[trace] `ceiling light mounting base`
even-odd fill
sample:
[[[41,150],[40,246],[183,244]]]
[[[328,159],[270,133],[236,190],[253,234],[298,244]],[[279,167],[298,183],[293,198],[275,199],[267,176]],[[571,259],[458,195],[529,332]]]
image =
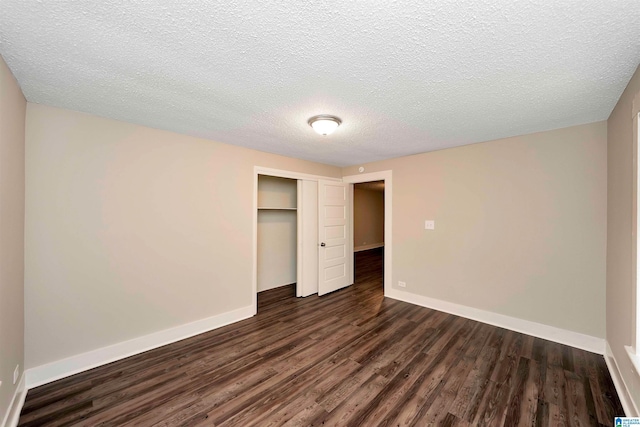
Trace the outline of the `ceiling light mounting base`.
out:
[[[308,124],[320,135],[326,135],[330,134],[338,128],[338,126],[342,123],[341,119],[335,116],[323,114],[324,115],[317,115],[312,117],[308,120]]]

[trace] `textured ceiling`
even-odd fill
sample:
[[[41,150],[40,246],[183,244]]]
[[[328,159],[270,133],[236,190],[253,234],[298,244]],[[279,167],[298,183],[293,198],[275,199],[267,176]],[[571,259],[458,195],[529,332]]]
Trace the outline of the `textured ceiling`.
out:
[[[607,119],[640,60],[640,0],[603,0],[355,1],[203,1],[155,0],[54,1],[0,0],[0,52],[17,78],[28,100],[266,151],[343,166]],[[331,137],[316,135],[307,124],[308,117],[325,113],[340,116],[344,123]]]

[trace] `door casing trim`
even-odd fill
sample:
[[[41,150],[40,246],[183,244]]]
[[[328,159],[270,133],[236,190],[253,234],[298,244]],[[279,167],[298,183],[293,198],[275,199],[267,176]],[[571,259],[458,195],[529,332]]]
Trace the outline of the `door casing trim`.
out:
[[[392,253],[393,249],[392,240],[392,215],[393,199],[392,170],[386,170],[384,171],[366,173],[355,175],[345,176],[342,178],[343,182],[352,184],[383,180],[385,183],[385,190],[384,211],[385,215],[384,222],[384,294],[387,297],[392,285]],[[353,186],[351,186],[351,200],[349,217],[351,222],[350,227],[350,242],[353,242]],[[352,261],[350,274],[353,282],[354,267]]]

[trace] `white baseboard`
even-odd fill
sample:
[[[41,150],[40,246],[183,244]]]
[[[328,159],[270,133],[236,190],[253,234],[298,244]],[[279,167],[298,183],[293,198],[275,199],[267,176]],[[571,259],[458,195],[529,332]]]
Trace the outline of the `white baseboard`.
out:
[[[258,288],[257,292],[259,293],[262,292],[270,290],[275,289],[282,287],[296,284],[296,282],[295,280],[283,284],[275,285],[271,285],[267,287],[263,288]]]
[[[606,351],[604,356],[609,372],[626,415],[628,417],[636,417],[640,416],[640,411],[631,397],[628,387],[627,387],[623,377],[621,376],[619,366],[610,346],[607,340],[606,345]]]
[[[467,318],[529,335],[571,346],[602,355],[605,351],[605,339],[534,322],[496,313],[462,305],[419,295],[392,288],[384,295],[387,297]]]
[[[379,243],[369,244],[366,245],[354,247],[354,252],[356,252],[373,249],[377,248],[384,247],[384,242]]]
[[[122,342],[36,367],[26,370],[26,388],[29,389],[103,365],[203,333],[251,317],[256,313],[252,305],[204,319]]]
[[[26,398],[27,390],[25,386],[25,372],[21,376],[20,380],[8,409],[1,426],[6,427],[15,427],[18,425],[20,414]]]

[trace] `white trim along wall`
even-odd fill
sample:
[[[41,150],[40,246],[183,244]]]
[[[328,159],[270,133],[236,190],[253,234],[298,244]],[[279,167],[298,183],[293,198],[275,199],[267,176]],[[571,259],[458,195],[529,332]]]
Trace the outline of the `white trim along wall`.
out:
[[[375,244],[370,244],[354,247],[354,252],[358,252],[383,247],[385,246],[384,243],[373,243]]]
[[[604,357],[613,382],[624,410],[627,417],[636,417],[640,416],[640,409],[636,406],[634,401],[631,397],[631,394],[623,376],[620,373],[620,368],[608,341],[607,342]]]
[[[251,305],[242,308],[150,334],[73,356],[26,370],[26,388],[30,389],[100,366],[138,354],[200,334],[252,317],[253,311]]]
[[[19,417],[22,409],[24,405],[27,393],[27,389],[25,383],[25,375],[24,371],[20,378],[20,381],[7,411],[4,418],[0,424],[0,426],[5,427],[16,427],[19,422]]]
[[[28,390],[85,371],[157,348],[240,321],[252,317],[254,314],[252,305],[175,327],[94,350],[26,370],[23,374],[9,410],[0,427],[14,427],[18,425],[19,416],[25,401]]]
[[[392,288],[387,296],[394,299],[452,314],[458,316],[529,335],[603,355],[605,348],[605,340],[600,338],[539,323],[488,311],[403,291]]]

